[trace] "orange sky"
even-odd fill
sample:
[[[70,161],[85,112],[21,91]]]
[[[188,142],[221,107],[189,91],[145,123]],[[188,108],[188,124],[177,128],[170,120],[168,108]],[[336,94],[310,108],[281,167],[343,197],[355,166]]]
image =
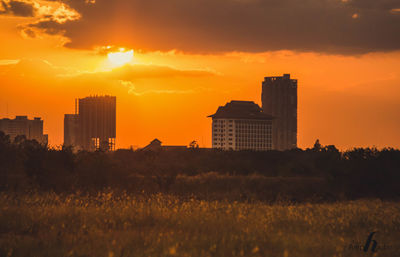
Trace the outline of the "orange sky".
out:
[[[363,146],[400,147],[400,51],[375,51],[368,53],[347,54],[292,50],[248,51],[190,51],[155,49],[140,50],[132,47],[124,35],[115,30],[112,45],[135,51],[133,60],[120,68],[112,65],[102,50],[105,45],[101,44],[95,47],[75,48],[63,46],[71,39],[59,34],[44,33],[32,38],[21,32],[21,24],[33,23],[37,17],[17,17],[13,15],[2,15],[0,19],[0,95],[0,117],[12,117],[16,115],[41,116],[44,120],[45,132],[49,134],[49,144],[56,146],[63,143],[63,114],[74,112],[74,99],[96,94],[108,94],[117,96],[117,148],[144,146],[156,137],[166,144],[187,145],[193,140],[197,140],[201,146],[211,147],[211,120],[206,116],[214,113],[218,107],[231,100],[251,100],[261,105],[261,83],[264,76],[280,76],[284,73],[290,73],[292,77],[298,79],[298,143],[301,148],[311,147],[317,138],[324,144],[333,144],[342,149]],[[122,42],[117,45],[119,36]]]

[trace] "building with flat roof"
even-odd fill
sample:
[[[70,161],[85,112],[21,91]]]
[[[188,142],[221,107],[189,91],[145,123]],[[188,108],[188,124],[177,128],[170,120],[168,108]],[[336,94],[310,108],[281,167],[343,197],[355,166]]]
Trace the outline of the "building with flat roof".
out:
[[[297,79],[290,79],[290,74],[284,74],[281,78],[280,76],[274,77],[265,77],[262,83],[262,108],[264,113],[274,116],[273,141],[274,149],[279,150],[285,150],[297,148]]]
[[[263,151],[273,149],[272,134],[273,116],[263,113],[261,108],[258,105],[251,101],[231,101],[224,106],[220,106],[215,114],[208,116],[212,118],[212,148],[217,148],[225,150],[254,150]]]
[[[155,139],[151,141],[148,145],[141,149],[141,150],[150,151],[154,151],[167,150],[165,151],[172,150],[184,150],[188,149],[187,146],[181,145],[162,145],[162,143],[159,139],[155,138]]]
[[[5,118],[0,120],[0,131],[3,131],[7,135],[9,135],[11,140],[14,140],[18,136],[25,136],[29,140],[35,140],[42,144],[48,144],[48,135],[43,133],[43,121],[40,117],[36,117],[32,120],[29,120],[27,116],[16,116],[16,118],[14,119]]]
[[[75,114],[66,114],[64,117],[64,144],[68,146],[73,146],[81,150],[93,151],[100,149],[108,151],[109,150],[115,150],[116,130],[116,96],[92,96],[76,100],[75,105]]]

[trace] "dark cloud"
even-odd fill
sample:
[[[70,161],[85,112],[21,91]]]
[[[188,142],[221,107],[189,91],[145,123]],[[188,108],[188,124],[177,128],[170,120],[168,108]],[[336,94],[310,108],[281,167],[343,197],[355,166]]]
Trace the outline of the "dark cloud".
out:
[[[33,17],[35,14],[35,9],[32,3],[29,3],[21,1],[11,1],[7,2],[5,1],[1,1],[2,11],[0,9],[0,14],[9,14],[17,16],[28,17]]]
[[[398,0],[351,0],[353,1],[348,1],[348,4],[353,7],[363,9],[374,9],[389,10],[397,8],[400,8],[400,1]]]
[[[22,27],[24,31],[28,36],[35,37],[35,32],[33,30],[38,29],[45,33],[50,35],[63,34],[65,31],[64,27],[63,29],[63,24],[61,24],[52,19],[48,19],[46,20],[38,21],[38,22],[26,25]]]
[[[209,53],[233,51],[258,52],[277,50],[313,51],[317,52],[347,54],[359,54],[377,51],[391,51],[400,49],[400,15],[390,10],[400,8],[400,0],[241,0],[113,0],[97,0],[94,5],[82,0],[67,0],[63,1],[81,14],[81,19],[60,24],[56,22],[37,23],[33,26],[41,29],[50,34],[65,32],[65,36],[71,40],[66,46],[73,48],[89,48],[106,45],[124,46],[136,49],[167,51],[173,49],[195,53]]]

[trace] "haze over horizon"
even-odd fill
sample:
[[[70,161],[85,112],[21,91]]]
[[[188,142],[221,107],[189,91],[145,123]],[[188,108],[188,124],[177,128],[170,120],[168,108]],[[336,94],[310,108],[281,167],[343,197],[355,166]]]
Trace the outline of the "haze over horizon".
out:
[[[211,147],[211,119],[206,117],[231,100],[244,100],[253,101],[261,106],[261,83],[265,76],[280,76],[285,73],[298,80],[298,145],[302,148],[312,147],[317,137],[323,145],[334,144],[340,149],[371,146],[400,148],[400,2],[395,0],[310,0],[300,3],[294,0],[204,0],[151,0],[147,1],[65,0],[50,1],[38,0],[0,1],[0,70],[0,118],[18,115],[38,116],[44,119],[45,133],[49,133],[49,143],[53,146],[63,144],[63,114],[74,113],[74,99],[97,94],[115,95],[117,99],[117,148],[146,145],[156,137],[166,144],[185,145],[196,139],[201,146]]]

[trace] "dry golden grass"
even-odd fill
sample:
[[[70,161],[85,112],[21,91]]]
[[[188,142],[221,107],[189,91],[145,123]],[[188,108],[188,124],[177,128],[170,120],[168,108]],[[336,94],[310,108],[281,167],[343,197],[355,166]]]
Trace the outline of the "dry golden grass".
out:
[[[349,245],[358,242],[364,244],[369,233],[373,231],[378,231],[374,238],[380,246],[387,245],[386,249],[379,249],[375,256],[400,256],[400,204],[373,200],[361,200],[350,202],[323,204],[300,204],[296,205],[278,204],[228,202],[220,201],[202,201],[191,199],[184,200],[165,195],[141,196],[124,195],[116,196],[111,193],[103,193],[93,197],[75,195],[63,196],[52,194],[15,195],[2,193],[0,197],[0,256],[94,256],[98,257],[143,256],[248,256],[297,257],[360,256],[372,256],[359,250],[349,249]]]

